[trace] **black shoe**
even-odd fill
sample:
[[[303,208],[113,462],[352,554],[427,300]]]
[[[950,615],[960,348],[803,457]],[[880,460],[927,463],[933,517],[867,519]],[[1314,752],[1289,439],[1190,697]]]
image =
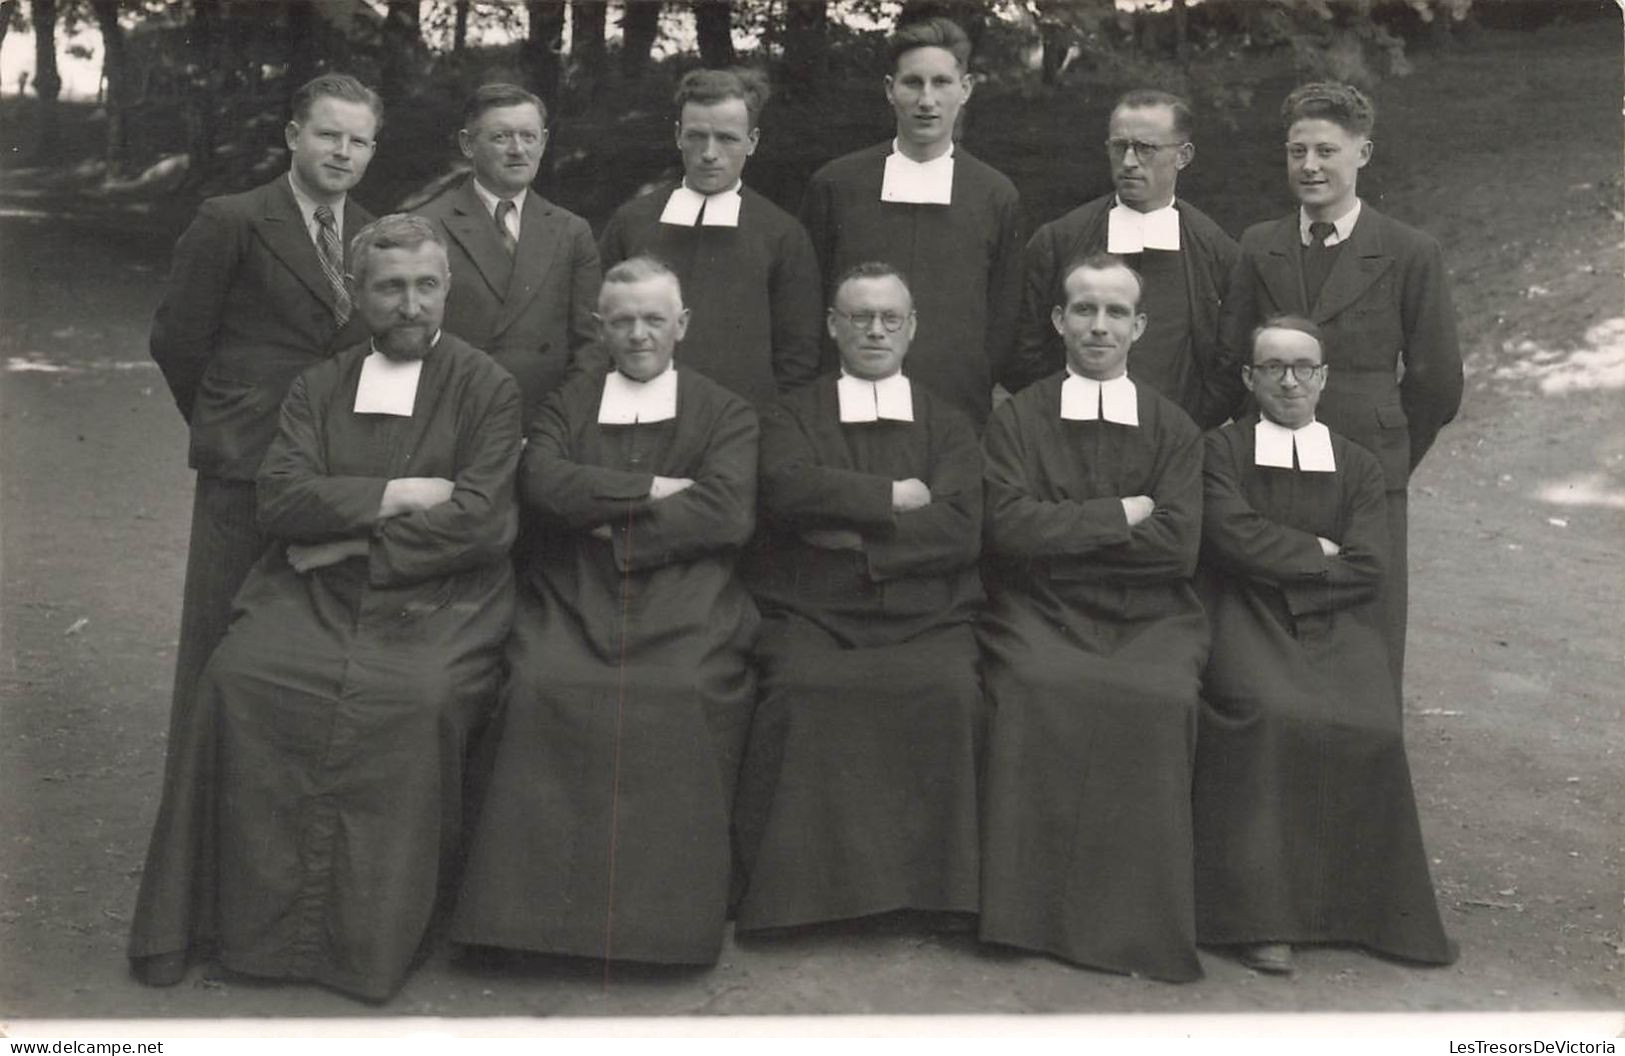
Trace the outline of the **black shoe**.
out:
[[[185,978],[188,967],[187,955],[184,950],[156,955],[130,958],[132,971],[138,981],[145,985],[153,987],[165,987],[177,985]]]
[[[1238,959],[1244,966],[1264,973],[1280,975],[1289,975],[1293,973],[1292,948],[1288,943],[1263,943],[1242,946],[1238,950]]]

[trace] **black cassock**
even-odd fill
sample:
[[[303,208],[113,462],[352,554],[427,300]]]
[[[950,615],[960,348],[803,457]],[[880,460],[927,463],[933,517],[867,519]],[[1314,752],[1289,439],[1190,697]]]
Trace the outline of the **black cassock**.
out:
[[[730,884],[732,793],[756,691],[748,656],[759,620],[754,605],[734,573],[734,557],[753,530],[758,442],[758,419],[746,402],[693,370],[679,370],[675,419],[622,426],[597,422],[605,378],[579,377],[549,398],[530,433],[520,472],[520,494],[538,524],[511,635],[492,774],[452,929],[459,942],[592,957],[670,963],[710,963],[720,953]],[[655,502],[647,498],[654,475],[692,478],[692,488]],[[612,540],[590,534],[600,524],[612,528]]]
[[[1379,595],[1387,544],[1383,473],[1375,455],[1333,433],[1334,473],[1256,466],[1253,415],[1206,436],[1204,546],[1200,584],[1213,626],[1213,647],[1206,672],[1194,787],[1198,936],[1204,943],[1345,942],[1421,962],[1450,963],[1456,955],[1440,923],[1419,826],[1389,661]],[[1316,536],[1340,543],[1338,556],[1324,557]]]
[[[133,927],[131,956],[155,955],[216,941],[225,967],[260,976],[309,979],[376,1000],[399,988],[426,931],[440,885],[459,845],[465,748],[497,699],[502,648],[513,617],[513,477],[520,441],[520,396],[512,379],[486,356],[447,333],[425,358],[411,417],[353,412],[366,346],[350,349],[295,380],[257,482],[260,523],[274,542],[236,596],[231,626],[200,679],[198,716],[180,749],[185,760],[161,807]],[[379,521],[377,512],[388,479],[431,475],[455,481],[452,498],[429,509]],[[370,554],[300,575],[287,563],[285,545],[357,537],[370,537]]]
[[[984,439],[988,609],[979,627],[992,720],[983,817],[982,938],[1044,952],[1093,967],[1175,981],[1197,979],[1192,879],[1190,788],[1200,674],[1208,649],[1207,623],[1190,581],[1200,541],[1201,436],[1184,412],[1143,384],[1136,386],[1139,426],[1060,418],[1063,372],[1030,386],[996,409]],[[1154,499],[1155,513],[1130,528],[1119,498],[1144,494]]]
[[[830,375],[783,400],[763,417],[761,480],[764,529],[753,551],[748,580],[765,616],[756,656],[763,687],[743,770],[737,813],[741,854],[749,882],[737,914],[741,929],[796,925],[907,908],[975,912],[978,906],[977,753],[983,719],[972,620],[982,594],[977,572],[981,513],[981,456],[972,424],[944,401],[913,385],[914,422],[840,423],[836,376]],[[893,513],[891,482],[911,478],[927,483],[933,501],[919,510]],[[800,531],[843,528],[862,535],[863,551],[823,549],[801,540]]]

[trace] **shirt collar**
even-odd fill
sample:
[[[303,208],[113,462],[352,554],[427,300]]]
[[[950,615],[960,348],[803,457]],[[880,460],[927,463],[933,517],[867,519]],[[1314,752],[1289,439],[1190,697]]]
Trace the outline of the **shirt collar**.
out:
[[[886,156],[880,197],[882,201],[912,204],[951,204],[954,172],[954,150],[951,142],[948,152],[927,162],[917,162],[903,154],[894,139],[891,153]]]
[[[599,424],[637,424],[669,420],[676,417],[677,375],[675,364],[670,364],[662,373],[646,381],[636,381],[613,369],[606,376],[597,420]]]
[[[1180,217],[1174,199],[1165,207],[1147,212],[1135,210],[1117,198],[1108,215],[1108,233],[1107,252],[1120,255],[1140,253],[1147,249],[1176,251],[1180,249]]]
[[[470,176],[470,181],[477,196],[485,208],[488,214],[495,218],[495,213],[499,202],[503,200],[483,186],[477,177]],[[525,201],[528,195],[522,192],[508,200],[514,203],[514,214],[516,221],[521,217]]]
[[[1066,369],[1066,377],[1062,384],[1060,417],[1066,420],[1089,421],[1103,420],[1126,426],[1138,427],[1137,389],[1133,381],[1125,374],[1103,381],[1086,378],[1074,372],[1069,363]]]
[[[858,378],[848,373],[843,367],[837,383],[837,393],[839,405],[839,420],[843,423],[865,423],[886,420],[908,422],[914,422],[911,381],[900,371],[880,380]]]
[[[319,238],[319,225],[314,217],[319,204],[302,189],[291,168],[288,174],[288,182],[308,232],[313,239]],[[333,211],[336,232],[342,242],[344,226],[344,212],[347,194],[328,207]]]
[[[673,189],[659,219],[659,223],[677,226],[699,226],[737,227],[742,201],[742,181],[736,181],[733,187],[708,195],[689,188],[685,180]]]
[[[1307,472],[1335,472],[1335,463],[1328,427],[1314,420],[1297,429],[1290,429],[1261,416],[1255,428],[1255,465],[1272,468],[1291,469],[1295,468]]]
[[[1352,206],[1342,217],[1332,221],[1335,229],[1334,233],[1326,238],[1325,246],[1331,247],[1347,240],[1351,235],[1361,211],[1361,200],[1356,197]],[[1299,221],[1301,245],[1308,246],[1312,241],[1310,227],[1312,222],[1305,209],[1300,207]]]

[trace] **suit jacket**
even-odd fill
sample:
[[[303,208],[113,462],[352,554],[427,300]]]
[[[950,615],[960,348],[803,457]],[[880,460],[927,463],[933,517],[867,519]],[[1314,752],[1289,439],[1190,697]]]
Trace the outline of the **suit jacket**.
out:
[[[520,217],[520,239],[511,258],[500,242],[492,215],[476,194],[472,175],[417,211],[439,225],[447,242],[452,278],[444,322],[445,329],[485,352],[513,375],[521,390],[528,423],[542,400],[559,386],[567,374],[592,362],[601,372],[603,365],[590,356],[596,335],[593,318],[601,277],[598,251],[587,222],[528,189]]]
[[[356,312],[341,330],[334,315],[335,294],[322,269],[317,251],[285,174],[260,187],[234,195],[207,199],[177,244],[165,294],[156,314],[148,347],[190,428],[189,464],[202,475],[251,482],[276,430],[281,403],[295,377],[309,366],[367,338],[367,328]],[[355,234],[374,218],[351,198],[345,202],[343,240],[348,271],[348,244]]]
[[[1329,374],[1316,416],[1333,430],[1378,454],[1390,490],[1403,489],[1411,472],[1458,409],[1463,389],[1463,370],[1454,314],[1439,245],[1430,235],[1385,216],[1365,202],[1353,231],[1338,256],[1314,305],[1306,304],[1298,214],[1252,226],[1242,237],[1242,257],[1233,273],[1224,308],[1224,360],[1212,375],[1202,417],[1208,426],[1238,413],[1245,402],[1239,367],[1251,358],[1250,329],[1272,314],[1291,313],[1310,317],[1322,329]]]

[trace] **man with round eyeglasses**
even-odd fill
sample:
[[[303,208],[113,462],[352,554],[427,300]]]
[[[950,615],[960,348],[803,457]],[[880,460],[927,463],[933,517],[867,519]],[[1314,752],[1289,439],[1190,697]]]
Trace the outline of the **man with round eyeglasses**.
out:
[[[1348,943],[1417,963],[1448,964],[1457,954],[1440,922],[1417,816],[1394,684],[1387,678],[1388,648],[1380,599],[1388,548],[1384,473],[1376,456],[1317,422],[1316,409],[1328,380],[1319,327],[1302,317],[1277,316],[1253,330],[1253,359],[1240,370],[1258,409],[1205,437],[1203,547],[1199,584],[1214,636],[1204,675],[1193,786],[1197,937],[1204,944],[1231,946],[1244,965],[1277,975],[1292,972],[1294,944]]]
[[[1220,302],[1238,251],[1235,241],[1206,215],[1175,194],[1179,174],[1195,159],[1192,114],[1185,100],[1165,92],[1142,89],[1123,94],[1112,111],[1105,145],[1115,190],[1041,226],[1023,252],[1022,310],[1017,341],[1015,384],[1018,388],[1054,373],[1064,361],[1062,342],[1050,324],[1050,308],[1062,300],[1061,278],[1069,264],[1102,250],[1121,257],[1145,279],[1141,308],[1148,320],[1147,332],[1136,342],[1128,373],[1172,400],[1194,418],[1201,400],[1206,374],[1218,357]]]
[[[762,688],[741,775],[736,817],[746,885],[737,918],[740,930],[793,926],[905,910],[974,914],[978,907],[977,756],[984,717],[972,620],[980,604],[981,458],[974,427],[966,416],[903,372],[918,326],[908,285],[892,266],[874,261],[851,268],[838,282],[827,329],[840,350],[842,368],[783,398],[762,417],[761,528],[747,565],[747,581],[764,616],[755,656]]]

